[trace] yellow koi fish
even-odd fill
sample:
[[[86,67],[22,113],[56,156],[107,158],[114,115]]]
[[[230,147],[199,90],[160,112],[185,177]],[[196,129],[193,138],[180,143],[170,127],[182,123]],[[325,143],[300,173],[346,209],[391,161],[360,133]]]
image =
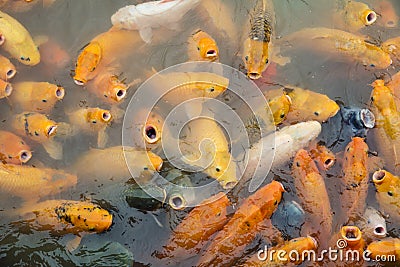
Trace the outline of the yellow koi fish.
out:
[[[1,55],[0,56],[0,79],[7,81],[13,78],[17,72],[15,66],[11,63],[9,59]]]
[[[189,61],[219,61],[219,51],[218,46],[215,40],[207,33],[201,30],[197,30],[195,33],[188,38],[188,57]]]
[[[377,20],[377,16],[376,12],[371,9],[367,4],[360,2],[350,0],[345,0],[343,6],[338,7],[338,10],[334,13],[333,17],[336,29],[337,28],[352,32],[355,32],[366,26],[372,25]]]
[[[12,94],[13,90],[13,88],[11,84],[5,81],[0,79],[0,99],[4,98],[8,98]]]
[[[46,82],[21,82],[13,84],[13,93],[10,98],[11,103],[15,104],[19,108],[24,111],[29,111],[43,113],[48,113],[52,110],[56,103],[64,98],[65,93],[64,88],[58,85],[53,84]]]
[[[286,118],[290,110],[290,107],[292,103],[291,98],[290,96],[286,94],[280,89],[275,89],[277,90],[271,90],[264,92],[264,96],[268,102],[269,108],[271,109],[274,120],[275,125],[278,125],[282,123]]]
[[[10,54],[14,58],[15,58],[22,63],[30,66],[37,65],[40,61],[40,54],[38,49],[29,33],[24,26],[12,17],[5,13],[0,11],[0,31],[6,41],[2,44],[2,48]]]
[[[6,131],[0,131],[0,160],[3,164],[7,163],[10,164],[17,164],[26,163],[32,158],[32,153],[30,148],[25,142],[22,138],[10,132]]]
[[[369,256],[372,259],[377,260],[381,260],[385,255],[386,259],[391,259],[391,262],[395,261],[398,262],[400,261],[400,239],[398,238],[386,238],[379,241],[375,241],[370,243],[367,248],[367,250],[371,252]]]
[[[331,168],[335,163],[336,162],[336,158],[333,152],[328,149],[323,143],[317,143],[310,151],[311,156],[317,164],[319,168],[323,170],[327,170]]]
[[[389,54],[390,55],[395,59],[398,61],[400,60],[400,37],[393,37],[395,38],[391,38],[383,42],[381,45],[382,50]]]

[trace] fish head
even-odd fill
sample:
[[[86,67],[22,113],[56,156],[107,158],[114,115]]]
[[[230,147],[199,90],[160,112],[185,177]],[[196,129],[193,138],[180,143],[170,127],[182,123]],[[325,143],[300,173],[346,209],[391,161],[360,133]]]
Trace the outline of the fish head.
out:
[[[28,44],[24,44],[18,47],[14,48],[18,50],[17,52],[19,56],[18,61],[25,65],[32,66],[37,65],[40,61],[40,55],[39,51],[37,47],[33,42],[30,45],[30,41]]]
[[[377,20],[377,16],[376,12],[370,9],[364,9],[360,14],[360,19],[365,26],[368,26],[373,24]]]
[[[96,232],[98,233],[103,232],[110,228],[112,221],[112,216],[107,210],[103,209],[97,205],[91,203],[79,202],[65,202],[56,207],[55,211],[59,219],[66,223],[70,223],[76,228],[81,231],[92,232]]]
[[[89,108],[87,112],[87,121],[92,124],[96,124],[100,123],[103,124],[107,124],[111,122],[112,118],[111,112],[107,110],[98,108]]]
[[[349,245],[358,244],[362,239],[362,233],[360,229],[356,226],[343,226],[340,231],[340,235],[342,239],[346,240]]]
[[[398,190],[396,190],[396,184],[398,183],[399,177],[395,176],[391,173],[385,170],[378,170],[373,173],[372,179],[378,192],[381,193],[380,195],[385,197],[387,200],[392,201],[397,198],[399,197]]]
[[[371,96],[371,100],[373,105],[382,113],[389,114],[392,112],[397,112],[397,108],[394,100],[394,96],[391,90],[391,89],[384,85],[384,81],[379,79],[370,84],[375,88],[372,91]]]
[[[296,154],[293,161],[292,172],[296,173],[295,177],[305,177],[310,174],[315,173],[319,173],[319,171],[315,163],[308,152],[304,149],[300,149]]]
[[[0,81],[0,98],[8,97],[12,94],[13,90],[13,88],[11,84],[5,81],[1,80]]]
[[[287,94],[283,94],[279,96],[269,100],[268,101],[269,108],[271,109],[275,124],[276,125],[281,124],[285,119],[290,110],[290,107],[292,102],[290,96],[286,95]]]
[[[202,59],[209,61],[213,61],[218,60],[219,56],[219,50],[217,45],[215,41],[211,38],[207,37],[203,37],[198,41],[198,45],[197,48],[199,52]]]
[[[102,48],[98,42],[91,42],[83,49],[78,57],[76,64],[75,73],[73,78],[75,83],[78,85],[83,85],[87,83],[91,76],[98,66],[101,60],[102,56]]]
[[[206,173],[210,176],[218,180],[221,185],[224,189],[230,189],[234,187],[238,183],[238,179],[236,171],[236,165],[233,160],[229,152],[218,152],[218,150],[215,154],[214,160],[210,166],[206,169]]]
[[[373,68],[384,69],[390,66],[393,62],[391,58],[389,53],[385,51],[380,47],[374,45],[367,42],[364,42],[365,45],[367,49],[366,48],[365,56],[363,61],[363,65]]]
[[[155,112],[151,112],[148,117],[145,125],[144,125],[142,134],[144,139],[147,143],[152,144],[159,142],[161,138],[162,134],[162,129],[164,121],[162,117],[157,113]]]
[[[225,85],[220,84],[216,83],[206,82],[198,82],[195,87],[198,92],[200,92],[199,96],[210,98],[215,98],[224,92],[226,89]]]
[[[57,123],[49,119],[45,115],[38,113],[24,113],[25,121],[25,131],[31,136],[36,139],[40,139],[44,140],[49,138],[53,136],[57,133],[57,129],[58,127]]]
[[[127,90],[127,86],[123,82],[119,81],[118,77],[114,75],[113,74],[110,78],[104,91],[104,96],[109,99],[112,99],[114,103],[115,102],[121,102],[126,96]]]
[[[247,70],[247,76],[251,79],[255,80],[261,78],[262,74],[266,69],[269,63],[269,43],[261,40],[255,40],[249,38],[248,37],[244,43],[243,61]]]
[[[20,150],[17,157],[18,159],[21,163],[26,163],[31,159],[32,155],[31,151],[27,150],[21,150],[21,152]]]
[[[150,161],[152,165],[151,164],[151,169],[153,169],[157,171],[157,172],[161,171],[161,169],[163,165],[163,161],[161,157],[157,155],[150,151],[148,151],[147,154],[148,158]]]

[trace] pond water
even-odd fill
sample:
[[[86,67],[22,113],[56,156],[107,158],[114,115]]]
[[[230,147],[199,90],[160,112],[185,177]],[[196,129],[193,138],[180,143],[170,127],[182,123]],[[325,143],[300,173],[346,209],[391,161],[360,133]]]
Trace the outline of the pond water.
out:
[[[3,193],[0,197],[0,266],[165,266],[154,255],[168,239],[172,230],[190,210],[175,211],[166,204],[149,212],[128,206],[122,193],[125,181],[96,182],[92,184],[78,181],[78,186],[47,198],[54,199],[92,200],[113,213],[113,224],[107,233],[84,235],[78,248],[70,252],[65,247],[75,236],[71,234],[58,235],[50,231],[38,231],[29,228],[27,222],[12,222],[8,215],[23,204],[20,198]],[[71,57],[65,67],[59,69],[48,67],[42,64],[29,68],[13,60],[18,72],[11,82],[30,81],[46,81],[62,85],[66,92],[65,98],[57,104],[51,114],[53,120],[67,123],[66,113],[86,105],[110,108],[108,104],[104,103],[82,87],[75,84],[71,76],[77,58],[81,50],[93,38],[111,27],[110,17],[121,7],[147,1],[97,0],[57,0],[49,7],[43,8],[41,3],[34,5],[32,9],[24,12],[3,9],[22,23],[33,36],[45,35],[59,43]],[[364,67],[355,61],[337,62],[334,54],[315,52],[312,46],[307,49],[289,49],[285,55],[291,57],[291,62],[283,66],[271,64],[266,73],[270,73],[269,83],[257,82],[262,90],[273,88],[272,84],[290,84],[328,95],[331,99],[340,101],[347,106],[363,108],[369,106],[372,82],[378,77],[388,77],[400,70],[394,64],[385,70]],[[128,83],[137,79],[144,81],[154,72],[187,61],[186,47],[188,36],[199,27],[214,37],[221,51],[220,62],[237,69],[243,69],[240,37],[236,40],[225,40],[201,8],[195,8],[185,15],[180,23],[180,28],[174,31],[166,29],[158,30],[154,42],[149,45],[140,44],[123,60],[126,64],[119,70]],[[306,27],[333,27],[335,23],[330,15],[335,7],[335,1],[325,0],[274,0],[277,27],[274,35],[279,38]],[[61,140],[64,148],[63,160],[52,160],[41,146],[34,146],[34,155],[28,165],[43,166],[58,169],[68,169],[82,153],[97,146],[97,139],[92,136],[78,134]],[[238,36],[243,36],[243,27],[256,0],[218,0],[231,8]],[[340,163],[326,173],[326,184],[334,213],[340,210],[340,201],[334,201],[340,194],[338,179],[342,176]],[[324,141],[333,152],[340,153],[349,140],[338,140],[338,128],[328,121],[322,125],[322,132],[318,139]],[[267,176],[282,182],[287,191],[284,195],[284,201],[297,200],[289,163]],[[375,24],[360,31],[376,40],[384,40],[400,35],[400,27],[386,28]],[[107,146],[122,145],[122,119],[113,122],[107,131],[109,137]],[[0,129],[7,129],[9,121],[15,110],[3,98],[0,110]],[[389,221],[388,228],[390,237],[399,237],[398,225]],[[117,107],[125,109],[138,86],[134,85],[128,92],[127,99]],[[367,200],[368,204],[377,207],[373,187],[371,182]],[[165,161],[161,174],[174,176],[174,168]],[[197,259],[195,255],[189,259],[173,266],[194,266]],[[98,162],[98,168],[112,168],[112,162]],[[205,180],[204,174],[192,174],[191,180]],[[400,15],[400,1],[391,0],[396,10]],[[371,151],[376,151],[375,143],[366,138]],[[379,0],[364,1],[372,7],[376,6]],[[334,220],[334,232],[340,228],[340,222]],[[229,94],[219,97],[229,103]],[[230,195],[233,202],[237,201],[237,197]]]

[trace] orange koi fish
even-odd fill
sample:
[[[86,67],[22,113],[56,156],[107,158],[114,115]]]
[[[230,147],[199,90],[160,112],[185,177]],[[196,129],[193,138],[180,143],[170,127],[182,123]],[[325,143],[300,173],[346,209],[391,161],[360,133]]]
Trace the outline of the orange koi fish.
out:
[[[311,156],[317,164],[319,168],[323,170],[327,170],[331,168],[335,163],[336,162],[336,158],[332,151],[329,150],[324,144],[319,142],[310,150],[310,154]]]
[[[68,200],[49,200],[32,205],[30,205],[18,210],[17,212],[22,219],[34,218],[34,228],[42,230],[52,230],[76,234],[82,232],[93,232],[100,233],[109,229],[112,223],[112,216],[108,211],[93,203],[87,202]]]
[[[32,155],[31,149],[25,142],[22,138],[10,132],[0,130],[0,159],[3,164],[16,164],[27,163],[31,159]]]
[[[222,230],[218,232],[209,245],[203,252],[199,261],[199,266],[215,266],[228,265],[241,256],[241,253],[249,243],[253,240],[256,235],[258,225],[264,220],[270,218],[272,214],[276,209],[281,199],[283,191],[285,191],[281,183],[274,181],[266,185],[244,200],[228,223],[224,226]]]
[[[309,90],[304,89],[297,87],[287,86],[282,90],[290,97],[291,101],[290,110],[286,117],[286,121],[291,124],[304,121],[314,120],[320,122],[324,122],[335,115],[339,111],[340,107],[336,102],[332,100],[326,95],[314,92]]]
[[[370,252],[369,257],[372,259],[377,260],[382,259],[385,255],[387,260],[389,257],[393,260],[390,261],[396,261],[396,262],[400,261],[400,239],[398,238],[385,238],[385,239],[378,241],[371,242],[366,249]]]
[[[271,90],[264,92],[264,96],[268,102],[268,104],[273,116],[275,125],[278,125],[282,123],[286,118],[290,110],[290,107],[292,103],[290,96],[284,93],[281,89],[276,89],[278,90]]]
[[[5,56],[0,55],[0,79],[7,81],[14,77],[17,72],[15,67],[8,58],[4,57]]]
[[[44,168],[39,168],[22,165],[0,165],[0,190],[28,201],[35,201],[45,196],[58,194],[68,188],[76,185],[77,181],[77,176],[59,170]]]
[[[65,92],[64,88],[58,85],[53,84],[46,82],[21,82],[13,84],[13,92],[10,97],[11,103],[15,104],[17,107],[26,112],[29,111],[43,113],[48,113],[52,110],[56,103],[64,98]]]
[[[12,94],[13,90],[13,88],[11,84],[5,81],[0,79],[0,99],[4,98],[8,98]]]
[[[338,7],[338,10],[334,13],[333,18],[335,22],[335,28],[339,28],[347,31],[354,32],[358,31],[364,27],[371,25],[376,22],[378,16],[377,16],[376,12],[371,9],[367,4],[360,2],[350,0],[350,1],[346,0],[344,6]]]
[[[341,199],[342,210],[345,216],[344,222],[347,222],[348,219],[353,220],[360,218],[364,214],[366,199],[368,191],[368,168],[367,164],[368,160],[368,147],[363,138],[357,137],[353,137],[351,142],[346,147],[344,156],[343,169],[344,174],[342,182],[343,186],[343,191]]]
[[[195,33],[188,38],[188,57],[189,61],[219,61],[219,51],[218,46],[215,40],[207,33],[201,30],[197,30]]]
[[[373,129],[374,138],[377,144],[378,152],[385,161],[385,165],[388,170],[395,172],[400,171],[400,158],[398,158],[400,154],[400,117],[399,108],[397,105],[393,91],[389,87],[385,86],[383,80],[377,80],[371,84],[374,88],[371,95],[372,106],[372,110],[375,116],[376,123],[375,124],[375,129]]]
[[[228,222],[227,212],[227,208],[230,204],[230,202],[223,191],[210,199],[205,200],[193,209],[187,216],[173,231],[172,235],[160,256],[160,258],[173,258],[185,256],[188,252],[198,253],[205,244],[204,243],[215,233],[222,229],[224,225]]]
[[[362,253],[364,252],[366,244],[364,239],[360,230],[357,226],[343,226],[340,230],[338,234],[334,235],[331,239],[332,248],[333,247],[338,248],[346,250],[356,250],[358,251],[360,256],[360,260],[362,260]],[[338,240],[343,240],[346,241],[342,243]]]
[[[309,234],[316,234],[320,242],[323,237],[331,234],[332,228],[332,214],[330,202],[323,177],[321,175],[315,163],[307,151],[301,148],[296,154],[293,162],[292,171],[297,194],[301,200],[300,204],[309,216],[309,225],[303,226],[302,232]]]
[[[70,56],[64,48],[56,41],[52,39],[47,38],[43,43],[39,45],[39,49],[41,54],[41,61],[46,67],[46,71],[49,73],[54,73],[54,71],[60,69],[65,68],[70,61],[71,61],[71,57]]]
[[[275,266],[275,267],[282,266],[288,266],[288,264],[298,265],[302,263],[305,258],[301,257],[305,251],[316,251],[318,246],[317,242],[313,237],[308,236],[306,237],[301,237],[290,240],[284,243],[268,249],[268,251],[263,251],[263,253],[257,253],[252,256],[241,266],[246,267],[252,267]],[[292,257],[294,256],[289,254],[295,251],[297,252],[299,256],[297,259]],[[278,256],[278,251],[282,251]],[[274,253],[270,252],[274,251]],[[290,258],[288,257],[293,256]]]
[[[373,173],[372,179],[377,191],[376,193],[376,197],[381,208],[385,213],[389,214],[390,218],[398,223],[400,220],[400,178],[387,171],[383,170],[379,170]]]

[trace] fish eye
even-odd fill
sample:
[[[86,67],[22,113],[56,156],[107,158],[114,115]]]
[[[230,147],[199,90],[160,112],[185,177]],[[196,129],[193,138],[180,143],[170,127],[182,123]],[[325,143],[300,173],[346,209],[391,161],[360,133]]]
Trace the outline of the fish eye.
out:
[[[247,62],[249,57],[247,55],[246,57],[245,55],[245,59]]]
[[[265,64],[268,64],[269,60],[267,59],[266,58]]]
[[[210,93],[211,92],[214,92],[216,90],[214,89],[216,88],[213,87],[209,88]]]
[[[200,51],[200,47],[197,47],[197,50]]]
[[[393,192],[392,191],[388,191],[387,194],[392,197],[393,196]]]
[[[92,120],[92,123],[95,124],[98,122],[96,120]]]
[[[374,101],[374,97],[371,97],[371,101]]]
[[[371,63],[370,66],[371,67],[375,67],[375,65]]]
[[[314,115],[319,116],[319,112],[314,112]]]
[[[46,99],[42,99],[42,102],[46,103],[48,101]]]
[[[218,167],[217,166],[215,170],[218,172],[220,172],[222,170]]]
[[[285,116],[285,114],[283,112],[280,116],[280,118],[284,118]]]

